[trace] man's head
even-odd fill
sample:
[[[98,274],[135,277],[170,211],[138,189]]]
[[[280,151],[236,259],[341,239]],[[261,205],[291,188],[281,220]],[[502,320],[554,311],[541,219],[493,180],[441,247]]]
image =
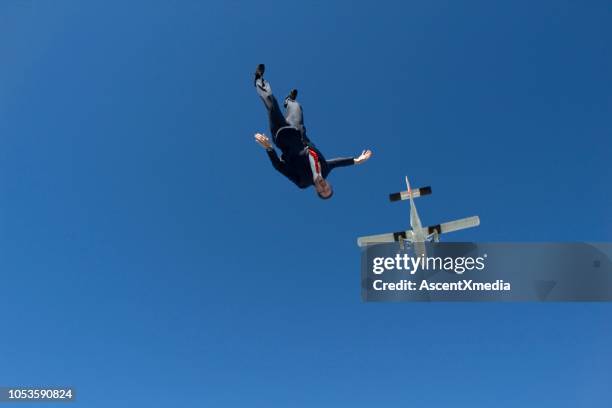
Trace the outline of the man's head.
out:
[[[333,194],[333,190],[331,184],[330,184],[322,177],[320,176],[315,179],[314,183],[314,187],[318,195],[321,199],[327,199],[331,198]]]

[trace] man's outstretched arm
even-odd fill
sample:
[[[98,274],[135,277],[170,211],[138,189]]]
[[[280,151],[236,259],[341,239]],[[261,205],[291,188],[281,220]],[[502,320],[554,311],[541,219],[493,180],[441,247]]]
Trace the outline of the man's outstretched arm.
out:
[[[364,150],[358,157],[354,158],[350,157],[348,158],[336,158],[327,160],[327,165],[330,170],[336,167],[341,167],[348,166],[356,164],[361,164],[368,160],[372,156],[372,152],[369,150]]]
[[[275,150],[271,144],[267,136],[262,134],[258,133],[255,136],[256,142],[262,146],[266,151],[274,168],[281,173],[287,177],[287,173],[286,164],[280,160]]]
[[[274,168],[297,185],[299,186],[297,182],[293,177],[291,173],[288,169],[287,164],[279,158],[268,137],[262,134],[257,133],[255,136],[256,142],[266,149],[269,158]]]

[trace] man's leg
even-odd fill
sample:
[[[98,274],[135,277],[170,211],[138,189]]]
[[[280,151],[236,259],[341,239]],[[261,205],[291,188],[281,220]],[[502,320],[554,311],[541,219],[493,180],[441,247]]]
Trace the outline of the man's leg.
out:
[[[306,129],[304,125],[303,115],[303,111],[300,103],[296,101],[297,94],[297,90],[293,89],[287,97],[285,98],[284,105],[286,109],[285,118],[286,122],[300,130],[305,143],[310,143],[310,141],[306,135]]]
[[[263,69],[261,69],[261,74],[255,81],[256,91],[263,101],[268,113],[270,128],[272,134],[271,136],[273,140],[275,139],[278,129],[288,125],[284,117],[283,116],[277,101],[272,92],[271,86],[267,81],[263,79]],[[258,71],[259,73],[259,66]]]

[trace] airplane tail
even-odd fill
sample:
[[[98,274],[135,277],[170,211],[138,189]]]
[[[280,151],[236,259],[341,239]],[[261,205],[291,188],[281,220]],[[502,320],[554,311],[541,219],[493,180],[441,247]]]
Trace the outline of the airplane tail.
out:
[[[389,200],[392,202],[410,199],[410,193],[412,194],[412,198],[415,198],[423,196],[432,194],[432,190],[430,186],[425,187],[417,188],[399,192],[389,194]]]

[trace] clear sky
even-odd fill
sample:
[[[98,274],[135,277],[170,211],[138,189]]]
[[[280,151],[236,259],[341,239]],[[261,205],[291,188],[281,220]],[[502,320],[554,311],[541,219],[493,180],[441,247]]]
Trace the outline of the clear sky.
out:
[[[477,214],[482,226],[447,237],[459,241],[610,241],[612,237],[611,197],[612,13],[609,2],[530,1],[274,2],[103,2],[7,0],[0,7],[0,385],[73,385],[82,407],[368,407],[372,406],[483,407],[554,407],[603,406],[612,399],[610,379],[612,329],[610,304],[363,304],[360,299],[357,236],[400,229],[408,223],[407,205],[387,203],[387,193],[401,189],[404,174],[416,185],[432,185],[434,194],[417,203],[425,225]],[[293,86],[299,89],[310,137],[328,157],[356,154],[368,146],[375,154],[365,166],[338,169],[330,176],[337,192],[332,200],[320,201],[311,190],[301,191],[272,169],[263,150],[252,141],[255,131],[268,132],[264,108],[253,90],[252,71],[257,63],[266,62],[268,79],[281,99]]]

